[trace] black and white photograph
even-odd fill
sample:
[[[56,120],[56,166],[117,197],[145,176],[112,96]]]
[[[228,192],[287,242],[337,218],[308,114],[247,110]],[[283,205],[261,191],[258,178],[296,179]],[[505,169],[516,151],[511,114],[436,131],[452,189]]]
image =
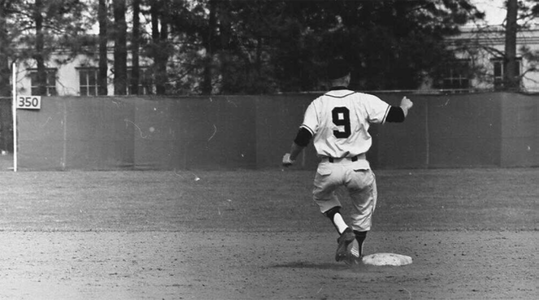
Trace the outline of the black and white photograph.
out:
[[[0,0],[0,289],[0,300],[296,300],[409,300],[440,299],[475,300],[539,300],[539,0]]]

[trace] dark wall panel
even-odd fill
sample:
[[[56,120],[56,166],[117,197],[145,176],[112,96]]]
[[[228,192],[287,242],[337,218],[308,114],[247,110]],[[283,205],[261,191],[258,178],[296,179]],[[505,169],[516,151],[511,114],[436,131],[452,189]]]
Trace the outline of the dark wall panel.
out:
[[[289,152],[292,143],[303,121],[305,111],[310,102],[316,98],[319,94],[298,94],[296,95],[268,96],[262,96],[257,99],[256,112],[256,133],[257,141],[256,145],[257,159],[257,165],[261,168],[272,168],[279,167],[284,153]],[[297,168],[312,169],[316,167],[318,160],[312,142],[306,149],[304,153],[299,156],[297,160]]]
[[[18,110],[18,165],[21,170],[27,169],[31,170],[98,169],[133,167],[133,131],[129,128],[128,123],[134,116],[132,106],[123,99],[109,98],[105,99],[93,98],[81,98],[43,97],[41,110]]]
[[[429,111],[428,118],[429,150],[430,156],[429,167],[466,167],[495,166],[499,165],[501,121],[500,102],[493,94],[480,94],[476,95],[461,95],[429,98]]]
[[[374,140],[374,144],[368,156],[374,168],[412,168],[425,167],[428,161],[428,153],[427,126],[428,100],[423,97],[411,95],[407,95],[414,103],[413,107],[404,123],[396,123],[374,124],[371,127],[371,134]],[[399,106],[402,98],[404,94],[375,94],[381,99],[394,106]]]
[[[539,166],[539,97],[516,94],[501,94],[502,108],[502,136],[501,153],[501,166]]]
[[[41,111],[18,110],[19,158],[18,165],[21,170],[56,170],[79,169],[101,170],[122,168],[170,170],[179,169],[229,169],[278,168],[283,154],[288,151],[300,125],[307,106],[320,94],[298,94],[294,95],[184,97],[174,98],[152,97],[43,97]],[[539,96],[502,93],[483,93],[445,96],[408,94],[415,104],[404,124],[372,124],[370,131],[373,138],[373,146],[367,155],[374,168],[432,168],[539,166]],[[297,161],[297,169],[314,169],[319,161],[311,143]],[[398,107],[403,94],[378,93],[379,98]]]
[[[255,98],[247,96],[220,97],[202,97],[167,99],[160,98],[150,99],[136,99],[136,122],[138,135],[135,131],[135,158],[138,168],[165,169],[218,168],[256,168],[255,138]]]
[[[67,102],[63,99],[53,98],[43,98],[42,103],[41,110],[37,111],[33,110],[17,110],[18,154],[18,168],[21,170],[60,170],[65,169],[65,154],[67,150],[67,129],[64,125],[65,123]]]
[[[82,97],[84,98],[73,98],[66,102],[66,127],[67,135],[66,168],[73,169],[92,169],[129,168],[134,166],[133,145],[134,140],[133,135],[134,130],[130,125],[131,120],[134,120],[134,114],[133,105],[129,99],[117,98],[100,99]]]

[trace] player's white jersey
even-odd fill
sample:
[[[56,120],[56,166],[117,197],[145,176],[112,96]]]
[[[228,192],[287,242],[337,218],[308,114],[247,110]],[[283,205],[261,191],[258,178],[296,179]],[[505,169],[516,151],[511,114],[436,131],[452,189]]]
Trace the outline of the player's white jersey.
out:
[[[304,120],[301,126],[310,131],[313,136],[313,143],[319,156],[325,156],[337,158],[350,157],[366,153],[372,145],[372,139],[368,131],[370,123],[384,123],[388,112],[391,106],[377,97],[369,94],[355,92],[347,89],[339,89],[330,91],[311,102],[305,113]]]

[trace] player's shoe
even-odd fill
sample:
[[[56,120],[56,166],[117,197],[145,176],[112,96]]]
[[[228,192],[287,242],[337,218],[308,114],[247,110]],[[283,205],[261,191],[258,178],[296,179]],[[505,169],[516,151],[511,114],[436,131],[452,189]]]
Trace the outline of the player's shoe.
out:
[[[348,247],[356,238],[356,237],[351,228],[347,228],[341,235],[337,240],[338,244],[338,246],[335,259],[339,262],[340,261],[346,260],[349,256],[349,247]]]
[[[362,260],[363,256],[361,254],[359,246],[357,240],[351,243],[348,247],[347,254],[347,258],[343,262],[349,266],[353,266],[362,264]]]

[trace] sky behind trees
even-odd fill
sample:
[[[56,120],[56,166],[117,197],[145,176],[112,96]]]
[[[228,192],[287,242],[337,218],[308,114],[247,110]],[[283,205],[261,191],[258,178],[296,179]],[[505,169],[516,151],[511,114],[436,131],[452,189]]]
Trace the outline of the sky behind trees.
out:
[[[485,21],[490,25],[497,25],[501,24],[504,20],[506,16],[506,10],[504,6],[504,0],[473,0],[472,3],[476,5],[479,10],[485,11]]]

